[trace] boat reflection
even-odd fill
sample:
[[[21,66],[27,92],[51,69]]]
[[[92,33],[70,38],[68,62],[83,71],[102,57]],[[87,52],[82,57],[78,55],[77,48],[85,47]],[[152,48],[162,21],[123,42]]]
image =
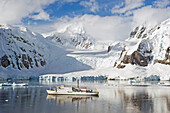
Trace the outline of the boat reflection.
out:
[[[84,96],[70,95],[47,95],[46,99],[52,101],[50,100],[54,100],[58,102],[56,103],[62,103],[62,104],[66,103],[70,103],[76,101],[87,102],[87,100],[93,100],[98,98],[98,96]]]

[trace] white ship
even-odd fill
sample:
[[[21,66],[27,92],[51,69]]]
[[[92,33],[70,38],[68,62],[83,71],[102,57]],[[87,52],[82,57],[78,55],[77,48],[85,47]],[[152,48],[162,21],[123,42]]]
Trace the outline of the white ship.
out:
[[[0,86],[28,86],[28,83],[14,83],[16,82],[11,83],[5,82],[7,83],[1,83]]]
[[[79,88],[67,87],[63,85],[59,86],[58,85],[57,89],[51,89],[47,90],[47,93],[51,95],[77,95],[92,96],[98,96],[99,94],[99,92],[98,91],[94,91],[90,89],[91,90],[89,90],[85,88]]]

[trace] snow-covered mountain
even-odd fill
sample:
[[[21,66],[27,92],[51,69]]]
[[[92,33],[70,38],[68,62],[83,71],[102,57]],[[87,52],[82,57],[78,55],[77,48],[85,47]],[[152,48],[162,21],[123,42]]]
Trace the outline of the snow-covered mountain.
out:
[[[61,48],[56,45],[52,44],[48,39],[46,39],[41,35],[37,33],[32,32],[28,29],[24,27],[17,27],[6,25],[1,25],[0,28],[0,76],[5,78],[17,76],[34,76],[47,73],[63,73],[70,72],[74,71],[90,69],[90,66],[85,65],[80,62],[79,62],[74,58],[67,56],[67,51],[64,50],[66,49]]]
[[[63,29],[50,34],[50,35],[46,37],[46,38],[51,40],[53,43],[61,45],[68,48],[71,48],[76,49],[74,48],[81,49],[88,49],[93,48],[94,44],[94,40],[91,36],[87,34],[83,26],[81,24],[71,25],[73,24],[69,25],[64,28]]]
[[[123,41],[116,42],[111,45],[108,45],[108,49],[95,51],[82,52],[77,53],[76,55],[72,55],[72,57],[74,57],[78,60],[83,63],[91,66],[94,70],[85,71],[83,72],[75,73],[73,74],[78,76],[81,75],[79,74],[88,76],[89,75],[107,75],[109,79],[126,79],[136,77],[141,78],[141,79],[148,76],[155,75],[160,76],[161,81],[162,80],[170,80],[170,26],[170,18],[159,25],[151,27],[147,27],[143,25],[140,26],[136,28],[130,33],[130,37],[127,40]]]
[[[38,67],[42,67],[46,65],[46,59],[43,54],[46,50],[47,46],[47,44],[44,44],[44,38],[40,35],[34,33],[30,31],[26,28],[20,27],[21,28],[13,27],[1,26],[0,31],[0,54],[0,61],[1,59],[0,66],[3,66],[1,67],[6,68],[10,66],[15,69],[21,70],[24,69],[28,69]],[[39,38],[36,38],[37,37]]]
[[[16,76],[30,76],[34,75],[37,76],[43,74],[61,74],[71,76],[76,76],[85,75],[89,76],[96,75],[107,75],[111,79],[125,79],[135,77],[143,77],[152,75],[156,75],[160,76],[162,80],[169,80],[170,78],[170,18],[159,25],[151,27],[146,27],[144,24],[136,28],[130,33],[130,37],[124,41],[113,42],[109,41],[103,42],[96,42],[89,36],[85,32],[84,28],[81,26],[68,26],[64,29],[59,32],[53,34],[46,38],[41,35],[37,33],[32,32],[24,27],[0,26],[0,68],[0,76],[6,78]]]
[[[141,66],[148,66],[148,64],[152,64],[159,63],[167,65],[170,65],[170,19],[167,20],[163,22],[159,25],[152,28],[147,28],[143,26],[138,26],[140,27],[135,28],[135,30],[131,32],[130,38],[126,40],[126,41],[124,44],[124,49],[123,49],[120,57],[118,60],[117,64],[121,67],[120,65],[122,64],[126,64],[130,63],[131,64],[135,64]],[[123,67],[126,65],[122,65]]]

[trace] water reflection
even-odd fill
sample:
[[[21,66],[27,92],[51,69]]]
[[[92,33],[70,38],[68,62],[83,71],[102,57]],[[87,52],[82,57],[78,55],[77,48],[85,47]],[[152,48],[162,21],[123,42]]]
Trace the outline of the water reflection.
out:
[[[86,112],[93,113],[170,113],[170,87],[155,86],[145,87],[124,86],[120,86],[117,82],[112,84],[118,84],[116,85],[111,85],[111,83],[101,82],[96,83],[86,82],[82,82],[81,86],[85,86],[89,88],[96,88],[100,92],[99,97],[87,96],[81,96],[59,95],[47,95],[46,91],[51,85],[39,86],[35,86],[37,85],[25,87],[4,87],[0,88],[0,113],[57,113],[88,113]]]
[[[67,95],[47,95],[46,99],[50,101],[53,100],[53,101],[57,101],[57,103],[61,103],[62,104],[67,103],[71,103],[76,101],[80,101],[86,103],[88,99],[89,100],[91,101],[98,98],[98,96],[81,96]]]
[[[169,113],[170,111],[170,88],[168,87],[123,87],[119,88],[113,89],[113,94],[112,99],[116,101],[117,100],[120,104],[124,105],[122,106],[124,110],[123,112],[130,113]]]

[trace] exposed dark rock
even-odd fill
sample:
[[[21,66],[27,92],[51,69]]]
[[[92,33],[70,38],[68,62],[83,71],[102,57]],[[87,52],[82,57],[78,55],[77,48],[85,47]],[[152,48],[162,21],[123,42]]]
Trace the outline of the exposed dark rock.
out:
[[[19,48],[24,52],[26,52],[26,50],[22,47]]]
[[[123,59],[122,62],[125,64],[131,63],[131,56],[126,54]]]
[[[34,58],[36,68],[37,67],[39,67],[38,62],[36,58]]]
[[[140,30],[140,31],[137,35],[136,37],[139,39],[139,38],[143,38],[142,35],[146,28],[146,27],[143,26]],[[145,33],[145,35],[146,35],[146,34]]]
[[[130,37],[133,38],[134,38],[139,28],[140,27],[136,27],[135,30],[130,33]]]
[[[142,66],[147,66],[149,62],[153,59],[153,56],[145,56],[141,55],[138,51],[135,51],[135,53],[134,51],[130,57],[131,64],[136,64]]]
[[[125,65],[123,65],[119,64],[117,67],[118,69],[122,69],[125,68]]]
[[[153,58],[152,54],[151,56],[152,51],[151,46],[147,40],[143,40],[139,45],[137,51],[135,51],[130,55],[125,54],[123,60],[120,62],[124,62],[122,63],[126,64],[130,63],[134,65],[134,64],[142,66],[147,66],[149,63]]]
[[[27,57],[27,55],[26,54],[22,54],[22,63],[28,70],[29,68],[29,63]]]
[[[28,61],[31,68],[33,68],[34,63],[33,62],[32,58],[28,56],[30,55],[27,54]]]
[[[42,57],[45,56],[39,53],[37,54],[41,57]]]
[[[170,47],[168,47],[165,54],[165,59],[163,60],[156,59],[155,62],[156,63],[165,64],[166,65],[170,65]]]
[[[165,60],[160,60],[156,59],[155,62],[156,63],[165,64],[166,65],[170,65],[170,62]]]
[[[117,63],[117,62],[116,60],[113,67],[116,67]]]
[[[41,60],[40,62],[41,66],[42,66],[46,65],[46,61],[44,60],[45,61]]]
[[[85,49],[87,49],[91,47],[93,45],[92,40],[89,39],[88,36],[87,36],[83,34],[83,35],[78,33],[74,33],[74,35],[70,35],[70,34],[66,36],[63,34],[55,34],[52,36],[47,37],[47,39],[51,40],[53,42],[57,42],[58,44],[62,44],[60,45],[66,46],[70,45],[74,47],[79,47],[77,48],[81,47]],[[68,44],[69,43],[71,44]]]
[[[125,52],[126,51],[125,46],[121,52],[119,59],[122,57],[123,52]]]
[[[16,63],[19,70],[21,70],[19,62],[19,60],[18,56],[15,56],[16,60]]]
[[[25,68],[24,67],[23,63],[20,62],[19,64],[21,68]]]
[[[111,46],[108,46],[107,54],[108,53],[111,51]]]
[[[10,62],[7,55],[5,55],[0,58],[1,64],[2,66],[6,68],[7,67],[10,65]]]
[[[135,30],[133,30],[130,34],[130,38],[134,38],[136,36],[137,39],[142,38],[146,38],[147,36],[148,35],[144,33],[146,29],[146,27],[144,26],[140,27],[136,27]]]
[[[168,47],[165,54],[165,60],[169,60],[170,62],[170,47]]]

